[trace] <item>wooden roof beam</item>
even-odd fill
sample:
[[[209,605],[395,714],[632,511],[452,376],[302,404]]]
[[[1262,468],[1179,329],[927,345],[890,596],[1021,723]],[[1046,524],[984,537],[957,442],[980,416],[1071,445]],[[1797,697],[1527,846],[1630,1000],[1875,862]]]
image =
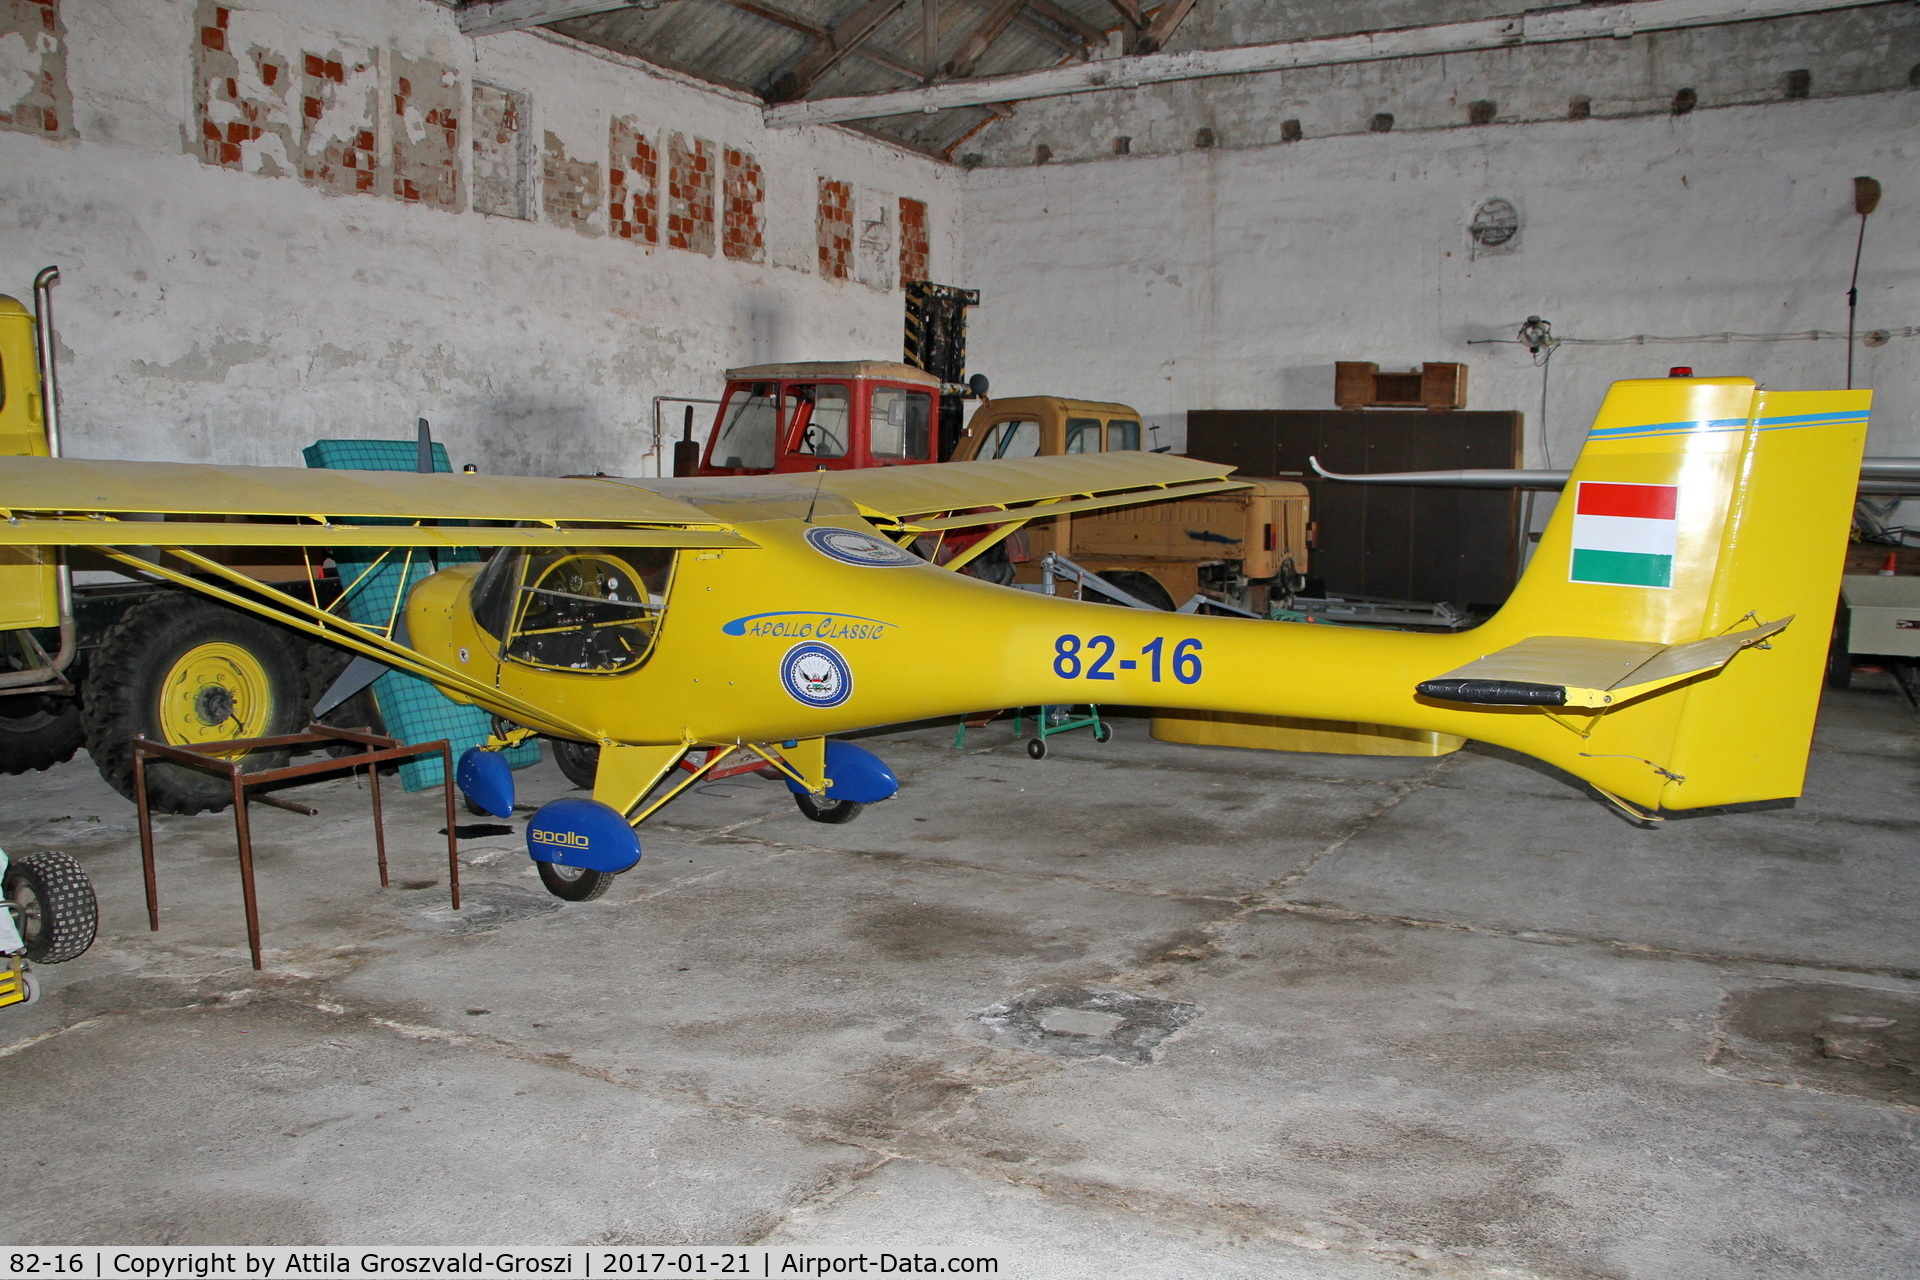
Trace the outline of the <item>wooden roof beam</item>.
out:
[[[503,33],[570,19],[595,15],[632,7],[656,8],[666,0],[653,0],[643,5],[641,0],[471,0],[454,15],[462,34],[472,37]]]
[[[1160,51],[1193,7],[1196,0],[1168,0],[1159,9],[1145,30],[1141,33],[1136,46],[1138,52],[1149,53]]]
[[[986,15],[967,37],[954,58],[942,70],[942,79],[960,80],[971,76],[980,59],[1025,7],[1026,0],[996,0]]]
[[[830,39],[831,33],[829,29],[797,16],[751,0],[722,0],[732,7],[806,36],[816,41]],[[873,48],[867,43],[850,51],[851,55],[879,65],[899,75],[910,82],[923,83],[927,78],[926,73],[899,61]]]
[[[907,0],[868,0],[860,8],[815,43],[798,61],[775,80],[772,95],[776,102],[793,102],[804,98],[818,80],[875,33],[879,27],[903,8]]]
[[[1185,80],[1603,38],[1625,39],[1638,32],[1694,28],[1867,6],[1868,0],[1640,0],[1628,3],[1542,9],[1504,17],[1263,45],[1130,56],[975,80],[955,75],[947,82],[920,88],[771,107],[764,114],[769,126],[786,127],[929,112]],[[990,17],[1000,17],[1010,6],[1001,3]],[[983,22],[969,44],[989,29]]]

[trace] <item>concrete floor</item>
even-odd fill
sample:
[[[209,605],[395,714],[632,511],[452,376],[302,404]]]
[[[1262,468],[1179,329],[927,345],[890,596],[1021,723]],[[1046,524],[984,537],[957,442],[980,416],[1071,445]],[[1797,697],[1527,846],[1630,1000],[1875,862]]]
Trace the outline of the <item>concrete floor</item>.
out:
[[[465,841],[467,910],[447,911],[437,791],[391,805],[396,888],[376,889],[365,793],[350,779],[304,789],[319,818],[255,807],[269,968],[248,969],[227,814],[161,821],[163,930],[144,930],[132,812],[81,760],[0,787],[0,845],[70,850],[97,880],[104,934],[89,955],[44,974],[43,1003],[0,1015],[0,1069],[17,1172],[0,1204],[0,1238],[35,1243],[738,1242],[997,1250],[1012,1276],[1237,1276],[1868,1277],[1920,1273],[1920,968],[1916,722],[1887,688],[1830,695],[1800,807],[1637,829],[1538,768],[1473,749],[1439,760],[1375,760],[1168,746],[1128,719],[1107,746],[1070,734],[1040,763],[999,723],[952,751],[950,729],[922,728],[869,740],[902,774],[903,794],[843,828],[805,822],[780,785],[752,777],[700,787],[648,826],[646,860],[598,903],[563,905],[540,890],[516,835]],[[568,785],[548,764],[520,775],[523,801],[545,801]]]

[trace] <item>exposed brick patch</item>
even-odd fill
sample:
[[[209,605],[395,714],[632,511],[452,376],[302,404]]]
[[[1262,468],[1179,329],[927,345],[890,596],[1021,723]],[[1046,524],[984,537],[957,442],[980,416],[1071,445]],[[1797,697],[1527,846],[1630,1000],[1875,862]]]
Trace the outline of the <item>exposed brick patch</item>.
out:
[[[669,163],[667,229],[667,242],[670,246],[708,255],[714,251],[714,181],[713,144],[701,139],[689,139],[675,132],[669,139]]]
[[[899,201],[899,241],[900,283],[903,288],[912,282],[928,279],[930,245],[926,202],[903,197]]]
[[[256,44],[240,52],[232,27],[233,9],[203,0],[196,15],[199,38],[193,46],[195,82],[194,123],[198,154],[208,164],[272,176],[284,175],[299,168],[286,96],[292,80],[289,63],[282,57]]]
[[[633,117],[614,117],[610,127],[610,153],[608,178],[609,235],[652,245],[659,243],[658,147],[640,132]]]
[[[479,213],[525,219],[529,217],[528,139],[525,130],[528,123],[527,95],[475,80],[472,87],[472,207]]]
[[[765,258],[763,227],[764,182],[754,154],[729,147],[725,153],[723,194],[724,198],[722,237],[723,254],[730,260],[761,264]]]
[[[393,105],[392,194],[404,201],[455,211],[465,207],[459,149],[462,97],[458,73],[452,68],[427,59],[413,60],[396,54],[393,59]]]
[[[0,111],[0,128],[52,138],[72,136],[72,107],[67,75],[67,48],[56,0],[0,0],[0,42],[16,43],[31,62],[30,83]]]
[[[821,177],[818,182],[817,237],[819,272],[823,279],[845,280],[851,278],[853,262],[853,211],[852,188],[850,183]]]
[[[375,191],[378,165],[375,119],[378,97],[377,75],[370,56],[353,58],[334,51],[324,55],[309,53],[302,54],[300,94],[301,178],[309,184],[333,191],[367,193]],[[263,69],[263,82],[271,87],[279,79],[270,66]]]
[[[600,166],[596,163],[567,156],[561,139],[551,131],[545,131],[543,140],[542,169],[543,205],[546,219],[555,225],[569,226],[582,235],[597,236],[602,233],[594,220],[602,199]]]

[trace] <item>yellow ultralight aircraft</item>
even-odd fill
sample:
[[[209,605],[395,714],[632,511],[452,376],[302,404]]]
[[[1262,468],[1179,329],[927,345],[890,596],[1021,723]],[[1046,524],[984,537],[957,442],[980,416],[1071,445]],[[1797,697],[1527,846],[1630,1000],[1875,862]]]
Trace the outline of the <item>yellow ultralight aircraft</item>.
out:
[[[1501,611],[1471,632],[1424,634],[1193,616],[1079,603],[987,584],[952,571],[1031,519],[1236,488],[1225,468],[1194,459],[1124,453],[720,479],[536,479],[0,457],[0,545],[86,547],[420,676],[505,723],[492,747],[535,733],[601,745],[593,798],[554,800],[528,823],[529,847],[549,888],[566,898],[593,897],[640,856],[636,825],[700,775],[654,795],[689,751],[707,749],[702,771],[744,752],[783,772],[808,816],[832,822],[894,792],[894,777],[873,755],[829,735],[991,707],[1094,702],[1363,722],[1477,738],[1553,763],[1640,817],[1791,797],[1800,793],[1864,443],[1870,392],[1766,392],[1746,378],[1676,378],[1615,383],[1528,570]],[[228,545],[496,549],[488,561],[445,569],[418,584],[392,627],[354,625],[332,607],[266,589],[201,552]],[[460,772],[469,796],[496,813],[511,808],[511,778],[499,756],[471,751]],[[906,549],[916,538],[983,526],[993,531],[942,568]],[[169,550],[165,564],[132,555],[132,546]],[[457,527],[437,521],[510,521],[511,527]],[[408,525],[353,526],[365,518],[402,518]]]

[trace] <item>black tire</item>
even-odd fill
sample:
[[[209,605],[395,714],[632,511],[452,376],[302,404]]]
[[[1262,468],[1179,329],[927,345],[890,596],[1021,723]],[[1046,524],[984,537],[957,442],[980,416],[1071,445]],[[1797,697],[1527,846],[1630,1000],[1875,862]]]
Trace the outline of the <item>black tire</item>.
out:
[[[16,908],[16,919],[29,961],[53,965],[74,959],[85,952],[94,940],[97,928],[97,902],[89,877],[74,859],[62,852],[44,852],[22,857],[11,864],[4,878],[4,895]]]
[[[1004,541],[991,547],[961,569],[959,573],[998,585],[1009,586],[1014,583],[1016,570],[1006,545]]]
[[[1046,744],[1041,738],[1030,739],[1027,745],[1027,752],[1031,758],[1037,760],[1044,759],[1048,751]]]
[[[1849,649],[1849,611],[1844,605],[1839,609],[1833,632],[1826,664],[1825,683],[1829,688],[1844,689],[1851,687],[1853,672],[1853,656]]]
[[[614,873],[567,867],[545,862],[535,862],[541,880],[550,893],[564,900],[580,902],[593,900],[603,895],[610,887],[615,877]]]
[[[810,820],[822,823],[838,825],[853,821],[867,807],[862,803],[818,797],[806,792],[795,792],[794,798],[801,813]]]
[[[12,775],[32,771],[43,771],[72,757],[86,739],[79,703],[74,698],[37,694],[0,697],[0,774]]]
[[[1094,742],[1103,744],[1109,741],[1113,735],[1111,725],[1105,722],[1099,722],[1093,729]]]
[[[386,729],[371,686],[360,690],[322,716],[314,717],[311,710],[352,660],[353,654],[337,646],[323,641],[311,641],[306,644],[303,667],[303,698],[301,717],[303,725],[309,721],[332,727],[359,729],[384,736]],[[357,746],[336,742],[324,748],[330,756],[339,757],[360,753]],[[399,766],[396,761],[379,766],[382,775],[395,774]]]
[[[553,758],[565,777],[577,787],[591,791],[595,785],[600,748],[598,744],[584,743],[566,739],[550,738]]]
[[[162,592],[133,605],[105,634],[91,661],[82,701],[88,748],[104,779],[125,797],[134,798],[132,740],[136,736],[191,745],[169,730],[169,715],[177,722],[189,716],[204,740],[286,734],[301,728],[304,708],[301,655],[286,632],[259,619],[184,592]],[[184,814],[223,809],[231,805],[231,785],[217,774],[156,760],[146,770],[149,803],[159,812]],[[188,677],[193,659],[216,645],[245,665],[253,691],[240,697],[214,679],[195,689]],[[279,767],[290,757],[286,749],[249,752],[241,764],[248,773]],[[163,694],[176,702],[162,709]]]
[[[1144,571],[1117,570],[1110,572],[1103,572],[1100,576],[1117,588],[1157,609],[1170,612],[1174,610],[1175,604],[1170,594],[1159,581]],[[1087,600],[1096,603],[1119,603],[1099,594],[1097,587],[1087,587]]]

